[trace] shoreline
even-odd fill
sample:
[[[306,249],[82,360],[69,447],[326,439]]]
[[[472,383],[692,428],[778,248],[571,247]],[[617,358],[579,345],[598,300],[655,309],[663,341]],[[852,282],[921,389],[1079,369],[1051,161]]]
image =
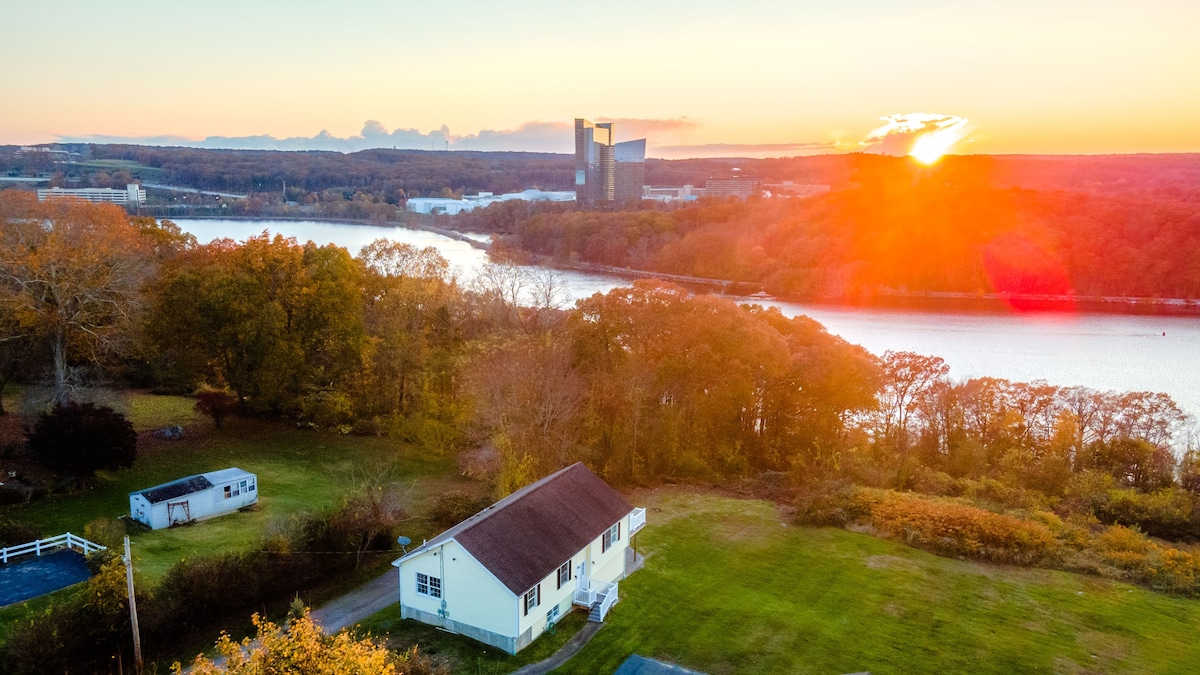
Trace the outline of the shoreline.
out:
[[[942,313],[1005,314],[1021,313],[1191,317],[1200,318],[1200,300],[1177,298],[1155,298],[1108,296],[1071,296],[1036,294],[1012,294],[883,290],[848,296],[772,296],[761,300],[834,307],[886,309]],[[763,291],[760,283],[697,277],[587,263],[565,264],[521,251],[533,264],[555,269],[607,275],[631,280],[656,278],[686,286],[754,302],[753,293]],[[183,217],[179,220],[288,221],[304,221],[427,231],[459,241],[489,252],[491,245],[459,231],[424,223],[391,221],[384,222],[314,216],[263,216],[197,215]]]

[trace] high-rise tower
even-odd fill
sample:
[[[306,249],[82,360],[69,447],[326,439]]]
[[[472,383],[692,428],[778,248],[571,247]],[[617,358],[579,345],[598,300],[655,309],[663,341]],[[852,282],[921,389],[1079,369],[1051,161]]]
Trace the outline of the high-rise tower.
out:
[[[645,138],[616,144],[613,123],[594,123],[578,117],[575,121],[575,179],[577,200],[585,205],[601,201],[612,201],[623,202],[635,199],[641,199],[644,180]]]

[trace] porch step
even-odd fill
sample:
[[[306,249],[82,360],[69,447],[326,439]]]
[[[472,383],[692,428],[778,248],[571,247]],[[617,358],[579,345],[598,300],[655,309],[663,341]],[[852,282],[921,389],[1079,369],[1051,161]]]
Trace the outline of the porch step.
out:
[[[601,617],[601,602],[597,601],[591,605],[587,620],[593,623],[601,623],[604,621]]]

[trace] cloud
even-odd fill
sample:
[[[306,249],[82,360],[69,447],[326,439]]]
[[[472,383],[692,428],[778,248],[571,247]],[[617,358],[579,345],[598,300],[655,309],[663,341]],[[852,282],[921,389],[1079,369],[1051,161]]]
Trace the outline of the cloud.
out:
[[[348,152],[377,148],[452,150],[522,151],[567,153],[573,151],[572,125],[564,123],[530,122],[512,130],[483,130],[475,134],[454,135],[446,125],[428,132],[412,128],[401,128],[390,131],[378,120],[367,120],[358,136],[338,137],[324,130],[311,137],[302,136],[281,138],[270,135],[230,136],[210,136],[200,140],[177,136],[118,136],[104,135],[58,136],[58,142],[184,146],[213,149],[312,150]]]
[[[868,152],[900,156],[909,155],[912,151],[919,138],[925,135],[937,134],[945,144],[946,148],[962,138],[966,132],[967,119],[959,116],[916,112],[890,115],[880,118],[884,123],[869,132],[864,140],[859,143],[860,148]]]
[[[760,144],[731,144],[723,143],[657,146],[652,146],[648,151],[648,155],[668,159],[726,157],[741,157],[756,158],[806,155],[833,152],[839,149],[837,142],[801,142],[795,143]]]
[[[413,128],[400,128],[390,131],[378,120],[367,120],[359,134],[347,137],[337,137],[324,130],[311,137],[303,136],[280,138],[268,134],[243,136],[210,136],[200,140],[171,135],[149,136],[117,136],[107,135],[57,136],[58,142],[181,146],[214,149],[312,150],[351,152],[376,148],[443,150],[511,151],[569,153],[574,151],[573,122],[530,121],[514,129],[502,130],[482,130],[473,134],[456,135],[446,126],[426,132]],[[700,126],[700,122],[687,118],[656,119],[634,118],[599,118],[615,124],[619,141],[645,137],[668,143],[682,141],[687,134]]]
[[[413,128],[389,129],[378,120],[367,120],[358,135],[339,137],[324,130],[311,137],[302,136],[279,138],[271,135],[227,136],[210,136],[200,140],[171,135],[130,137],[106,135],[58,136],[59,142],[177,146],[214,149],[269,150],[299,151],[306,150],[334,151],[346,153],[375,148],[572,153],[574,149],[573,122],[530,121],[514,129],[500,130],[485,129],[473,134],[454,135],[446,125],[426,132]],[[688,144],[689,137],[702,126],[699,121],[689,118],[601,118],[597,121],[611,122],[615,125],[618,141],[648,138],[650,156],[671,159],[702,157],[773,157],[802,155],[846,150],[845,144],[837,141],[760,144],[730,144],[726,143]]]
[[[663,141],[681,142],[686,136],[701,126],[699,121],[686,117],[657,119],[651,118],[616,118],[600,117],[594,121],[614,124],[617,132],[617,141],[630,140],[641,138],[653,139]]]

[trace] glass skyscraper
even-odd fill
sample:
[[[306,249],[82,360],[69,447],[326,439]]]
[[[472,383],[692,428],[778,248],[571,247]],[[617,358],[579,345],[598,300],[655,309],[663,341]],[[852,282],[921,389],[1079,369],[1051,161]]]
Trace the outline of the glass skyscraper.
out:
[[[606,201],[623,202],[642,198],[642,187],[644,183],[645,139],[616,143],[613,123],[594,123],[578,117],[575,121],[575,180],[577,201],[584,204]]]

